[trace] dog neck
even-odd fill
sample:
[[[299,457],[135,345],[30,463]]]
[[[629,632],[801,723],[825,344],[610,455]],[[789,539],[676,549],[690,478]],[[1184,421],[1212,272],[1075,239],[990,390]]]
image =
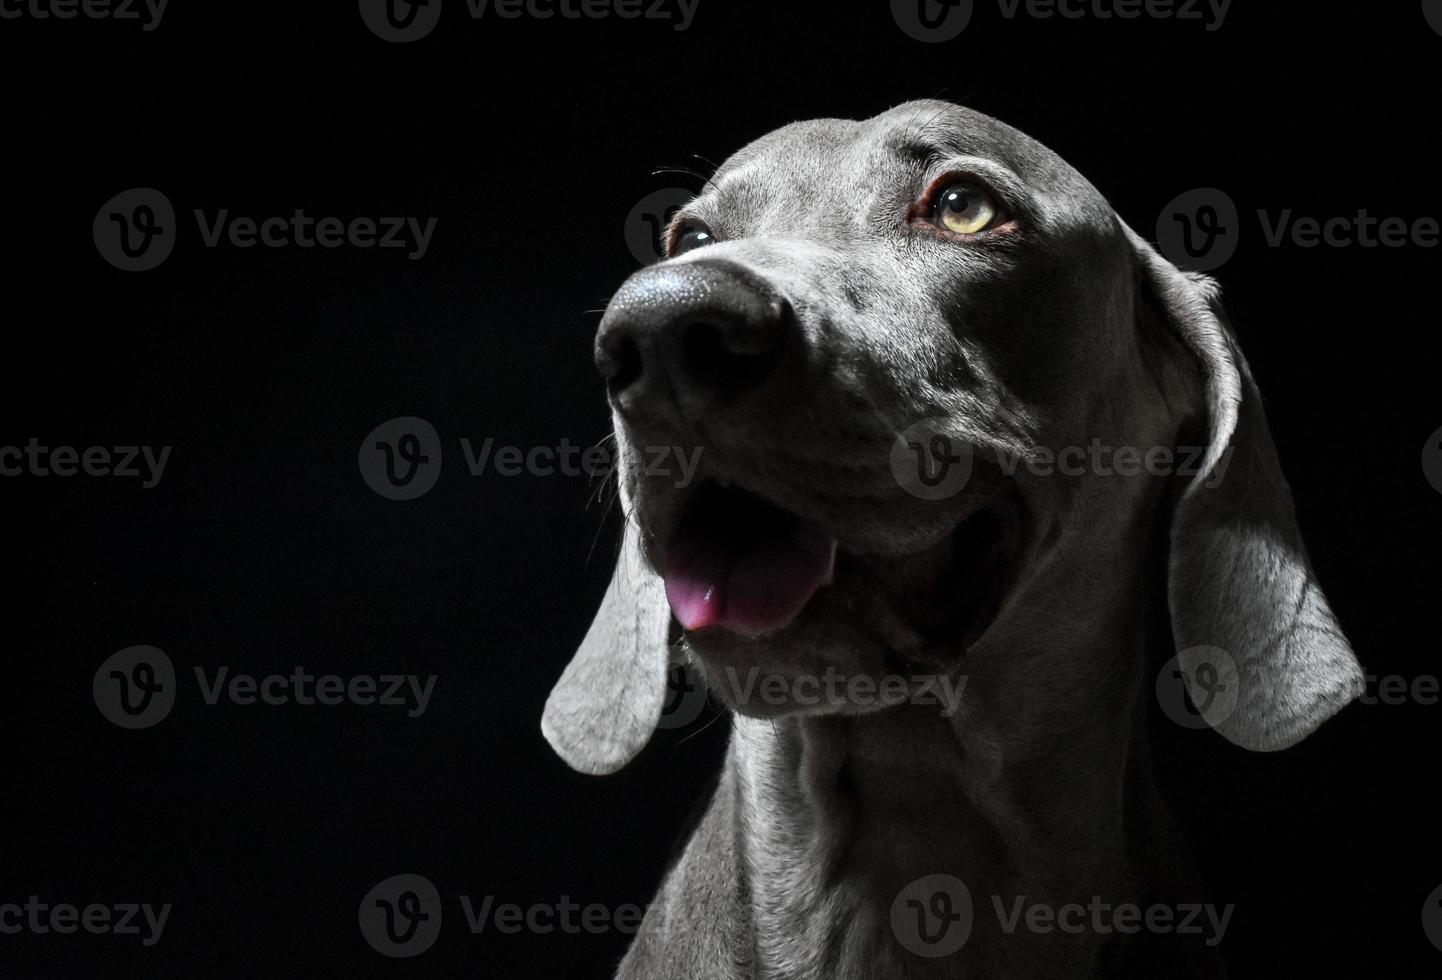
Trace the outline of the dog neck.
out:
[[[961,967],[1005,975],[1022,966],[1052,975],[1085,975],[1105,937],[1093,934],[1061,942],[1004,931],[1019,903],[1058,906],[1099,896],[1111,903],[1135,901],[1149,872],[1137,861],[1160,842],[1143,839],[1170,825],[1155,799],[1141,720],[1147,601],[1158,571],[1131,554],[1105,564],[1127,580],[1096,578],[1078,589],[1064,546],[1056,548],[990,635],[969,652],[955,679],[965,685],[958,709],[948,718],[936,704],[910,703],[866,715],[758,719],[738,717],[730,753],[740,828],[741,868],[752,898],[758,962],[780,977],[848,977],[849,964],[872,964],[865,976],[950,976]],[[899,946],[891,921],[892,907],[912,884],[931,875],[949,875],[965,884],[975,908],[973,936],[956,956],[926,960]],[[1057,596],[1050,575],[1071,580],[1063,609],[1030,602],[1032,596]]]

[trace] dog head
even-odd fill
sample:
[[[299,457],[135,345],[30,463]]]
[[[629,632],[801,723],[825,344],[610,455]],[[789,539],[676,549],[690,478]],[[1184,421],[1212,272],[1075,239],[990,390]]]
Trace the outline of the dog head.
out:
[[[1206,278],[1181,273],[1126,227],[1095,188],[1046,147],[992,118],[946,103],[920,101],[864,121],[822,120],[790,124],[731,157],[666,231],[667,259],[632,276],[610,302],[594,352],[612,404],[626,532],[616,571],[595,623],[548,703],[542,730],[565,759],[584,772],[612,772],[644,746],[662,710],[669,648],[678,639],[724,702],[747,714],[876,711],[842,696],[798,701],[743,698],[737,676],[867,678],[956,670],[970,651],[1004,650],[1036,615],[1059,612],[1090,576],[1113,577],[1125,589],[1147,550],[1169,549],[1169,598],[1177,648],[1226,650],[1238,703],[1216,727],[1239,745],[1268,750],[1294,743],[1360,691],[1360,670],[1312,576],[1255,387]],[[1193,473],[1180,473],[1180,444],[1190,433],[1198,444]],[[1097,460],[1099,450],[1136,461],[1124,475],[1120,459]],[[1152,535],[1159,513],[1171,526]]]

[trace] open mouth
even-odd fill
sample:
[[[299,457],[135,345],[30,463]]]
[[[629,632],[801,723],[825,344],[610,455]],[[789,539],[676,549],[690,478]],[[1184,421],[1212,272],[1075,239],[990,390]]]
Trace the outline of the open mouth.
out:
[[[837,538],[819,524],[787,511],[743,489],[710,481],[698,486],[665,550],[665,589],[675,620],[688,632],[723,630],[747,639],[775,634],[793,624],[819,592],[832,586],[845,592],[845,605],[867,624],[901,619],[913,643],[967,646],[988,627],[1010,582],[1018,536],[1015,508],[1001,499],[967,517],[946,538],[922,552],[904,556],[856,555],[839,548]]]
[[[687,632],[719,627],[749,638],[775,633],[790,624],[822,586],[830,583],[834,572],[838,542],[819,526],[787,512],[745,491],[709,482],[700,487],[666,552],[665,589],[675,618]]]

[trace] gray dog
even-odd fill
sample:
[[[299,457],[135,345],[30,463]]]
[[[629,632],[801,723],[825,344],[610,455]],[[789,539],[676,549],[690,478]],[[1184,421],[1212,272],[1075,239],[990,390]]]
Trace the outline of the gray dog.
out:
[[[1096,189],[1043,145],[984,115],[940,102],[917,102],[864,121],[820,120],[788,125],[736,153],[669,227],[668,259],[633,275],[608,306],[594,348],[613,410],[627,528],[614,576],[590,632],[547,703],[542,731],[569,765],[591,774],[615,772],[645,746],[662,713],[671,656],[685,657],[736,716],[724,771],[708,809],[662,887],[617,975],[672,980],[971,977],[1218,976],[1218,917],[1202,899],[1171,819],[1155,794],[1144,725],[1159,670],[1147,653],[1169,642],[1200,715],[1232,743],[1263,752],[1293,745],[1362,691],[1362,673],[1311,571],[1256,388],[1206,277],[1180,272],[1120,220]],[[683,487],[654,465],[662,450],[703,451],[695,479]],[[1037,460],[1066,461],[1071,447],[1093,447],[1087,466],[1037,466]]]

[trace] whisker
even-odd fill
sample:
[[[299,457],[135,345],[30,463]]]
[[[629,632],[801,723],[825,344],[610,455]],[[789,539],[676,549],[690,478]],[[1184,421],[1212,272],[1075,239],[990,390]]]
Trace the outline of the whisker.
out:
[[[719,187],[711,177],[692,167],[666,165],[652,172],[652,176],[657,176],[665,174],[670,174],[688,176],[702,182],[704,186],[719,191]]]
[[[700,728],[681,739],[677,744],[677,749],[684,745],[689,741],[703,733],[726,716],[724,712],[717,711],[709,721]]]

